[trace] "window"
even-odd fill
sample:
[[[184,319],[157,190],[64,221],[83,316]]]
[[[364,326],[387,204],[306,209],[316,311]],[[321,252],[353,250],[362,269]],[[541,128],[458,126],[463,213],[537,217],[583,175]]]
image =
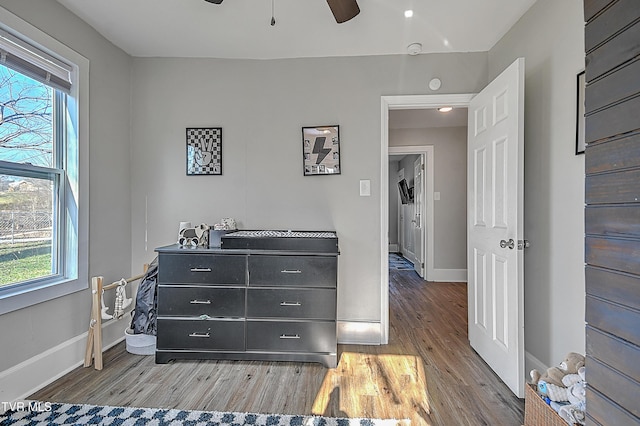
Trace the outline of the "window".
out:
[[[88,61],[18,18],[0,9],[8,17],[0,16],[0,22],[14,22],[22,30],[27,30],[28,35],[0,24],[0,314],[87,288],[86,222],[86,188],[81,189],[82,178],[86,179],[81,170],[80,159],[88,157],[81,153],[80,136],[78,132],[80,121],[80,91],[78,75],[87,75]],[[80,59],[81,67],[75,63],[74,59]]]
[[[64,145],[64,137],[56,141],[53,136],[56,129],[63,125],[61,113],[53,108],[53,97],[60,97],[63,102],[65,94],[0,64],[0,287],[20,284],[53,276],[62,270],[58,247],[60,243],[59,232],[61,228],[59,211],[63,200],[57,196],[65,175],[62,155],[55,155],[57,144]]]

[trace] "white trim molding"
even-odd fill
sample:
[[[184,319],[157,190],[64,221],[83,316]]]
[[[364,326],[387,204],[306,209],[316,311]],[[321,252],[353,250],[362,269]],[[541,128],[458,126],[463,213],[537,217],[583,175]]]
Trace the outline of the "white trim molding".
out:
[[[345,344],[368,345],[381,345],[380,334],[380,323],[371,321],[345,321],[337,320],[337,328],[338,344]]]
[[[381,278],[380,289],[381,293],[380,334],[380,344],[387,344],[389,339],[389,293],[388,254],[388,227],[389,215],[388,211],[389,171],[387,158],[389,150],[389,110],[412,109],[427,109],[436,108],[446,104],[453,107],[468,107],[471,100],[476,94],[440,94],[436,95],[417,95],[381,96],[381,136],[380,153],[381,157],[380,192],[380,218],[381,222],[380,231],[380,270]]]
[[[23,284],[13,289],[0,292],[0,315],[89,288],[88,262],[89,256],[89,90],[89,60],[74,50],[0,6],[0,28],[25,40],[52,57],[63,58],[65,63],[73,64],[71,73],[74,83],[67,101],[67,120],[73,121],[73,126],[68,126],[67,147],[71,152],[68,160],[76,165],[68,165],[67,180],[64,193],[67,199],[65,203],[70,208],[65,210],[65,220],[68,225],[66,230],[62,230],[61,239],[66,240],[65,269],[58,279]]]
[[[51,348],[4,371],[0,372],[0,401],[11,402],[25,399],[32,394],[84,364],[84,357],[88,333],[86,332]],[[127,321],[121,321],[113,320],[103,325],[102,342],[110,342],[103,346],[103,351],[115,346],[125,338],[124,331],[127,326]],[[126,314],[124,318],[130,318]]]
[[[536,369],[543,374],[548,368],[546,365],[530,353],[525,350],[525,369],[527,381],[529,378],[529,374],[532,369]]]

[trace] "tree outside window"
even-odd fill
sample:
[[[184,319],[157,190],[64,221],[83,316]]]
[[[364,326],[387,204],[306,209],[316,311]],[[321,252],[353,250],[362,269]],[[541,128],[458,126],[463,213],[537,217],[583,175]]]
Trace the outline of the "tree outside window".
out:
[[[55,148],[55,130],[56,126],[55,103],[56,96],[64,97],[65,95],[46,85],[8,68],[0,65],[0,286],[17,284],[53,275],[58,269],[56,230],[59,179],[62,159],[57,153],[62,151]]]

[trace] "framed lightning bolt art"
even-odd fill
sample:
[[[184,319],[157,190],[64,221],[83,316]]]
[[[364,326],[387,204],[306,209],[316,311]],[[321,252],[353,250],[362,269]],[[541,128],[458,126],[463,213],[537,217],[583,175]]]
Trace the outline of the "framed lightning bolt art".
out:
[[[186,128],[186,134],[187,156],[187,175],[222,175],[222,128]]]
[[[302,127],[303,157],[303,170],[304,176],[341,174],[340,153],[340,146],[339,125],[332,125],[330,126]]]

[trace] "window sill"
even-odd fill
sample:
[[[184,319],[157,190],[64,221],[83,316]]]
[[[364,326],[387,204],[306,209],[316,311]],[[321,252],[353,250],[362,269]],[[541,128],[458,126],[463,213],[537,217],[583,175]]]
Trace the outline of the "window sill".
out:
[[[36,283],[15,288],[7,289],[4,291],[0,289],[0,315],[21,309],[53,299],[65,296],[88,288],[88,283],[77,279],[60,278],[62,279],[52,280],[42,283]]]

